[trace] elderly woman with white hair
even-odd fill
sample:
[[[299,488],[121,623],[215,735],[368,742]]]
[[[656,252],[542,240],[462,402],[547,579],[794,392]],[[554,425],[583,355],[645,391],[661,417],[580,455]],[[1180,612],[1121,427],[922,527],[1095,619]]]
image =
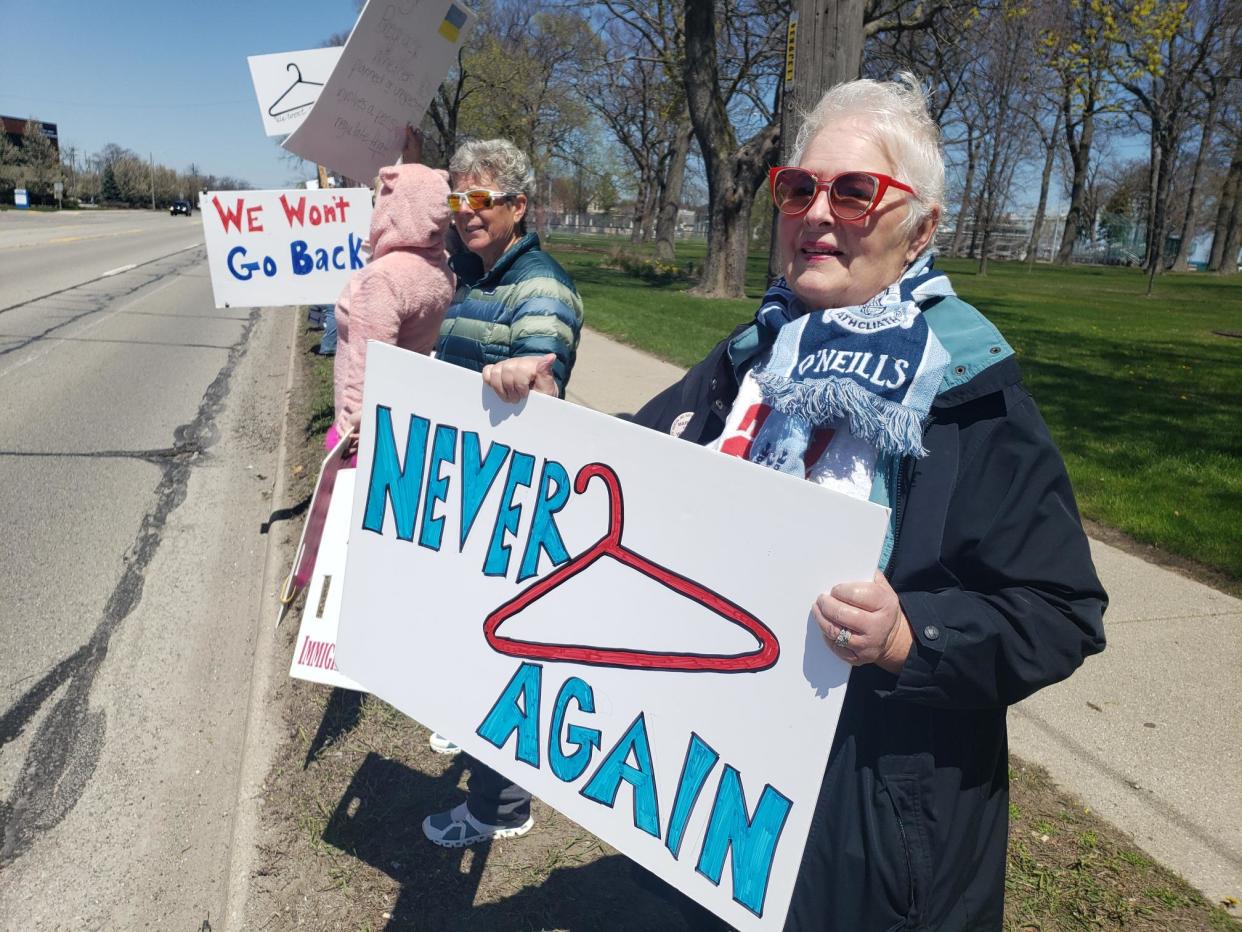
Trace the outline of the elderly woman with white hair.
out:
[[[783,277],[769,290],[753,322],[738,328],[680,381],[647,404],[634,418],[647,426],[891,508],[888,532],[874,578],[835,586],[818,597],[811,612],[828,648],[852,668],[786,927],[807,930],[1000,929],[1002,922],[1008,810],[1006,707],[1071,674],[1087,656],[1103,650],[1105,594],[1097,578],[1065,468],[1004,338],[979,312],[956,297],[947,276],[934,268],[930,249],[941,211],[945,174],[939,135],[915,78],[905,74],[899,82],[854,81],[832,88],[805,119],[790,165],[770,169]],[[713,926],[707,914],[682,901],[693,927]],[[772,515],[777,527],[792,516]]]

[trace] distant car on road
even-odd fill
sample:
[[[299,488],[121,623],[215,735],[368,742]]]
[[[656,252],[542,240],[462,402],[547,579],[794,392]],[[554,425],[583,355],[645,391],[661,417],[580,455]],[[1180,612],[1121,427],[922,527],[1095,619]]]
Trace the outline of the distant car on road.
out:
[[[170,215],[174,215],[183,214],[191,217],[193,210],[191,203],[186,200],[175,200],[170,207]]]

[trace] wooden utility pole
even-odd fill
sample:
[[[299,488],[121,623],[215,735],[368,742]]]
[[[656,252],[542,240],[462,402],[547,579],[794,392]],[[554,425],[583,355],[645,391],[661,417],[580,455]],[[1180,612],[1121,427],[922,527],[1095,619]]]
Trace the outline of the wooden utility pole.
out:
[[[865,29],[865,0],[798,0],[788,25],[783,95],[781,103],[781,164],[787,164],[791,157],[796,137],[804,116],[831,86],[860,77]],[[776,216],[774,211],[769,266],[770,277],[775,278],[780,274],[776,245]]]
[[[787,48],[785,92],[782,104],[782,155],[789,157],[803,115],[815,105],[826,90],[839,83],[859,78],[861,72],[865,25],[865,0],[797,0],[795,18],[791,20]]]

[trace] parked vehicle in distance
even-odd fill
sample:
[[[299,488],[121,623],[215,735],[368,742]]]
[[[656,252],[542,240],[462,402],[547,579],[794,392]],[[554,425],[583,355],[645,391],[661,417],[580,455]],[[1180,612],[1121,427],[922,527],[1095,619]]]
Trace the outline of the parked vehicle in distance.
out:
[[[174,215],[183,214],[187,216],[192,216],[193,208],[190,202],[186,200],[175,200],[170,207],[170,215]]]

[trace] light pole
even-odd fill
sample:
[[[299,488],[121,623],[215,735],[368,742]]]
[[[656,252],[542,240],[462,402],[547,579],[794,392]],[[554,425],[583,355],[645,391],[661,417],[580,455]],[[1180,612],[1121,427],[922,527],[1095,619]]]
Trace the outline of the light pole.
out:
[[[151,203],[153,212],[156,208],[155,195],[154,168],[153,163],[153,154],[149,152],[150,177],[151,189]]]

